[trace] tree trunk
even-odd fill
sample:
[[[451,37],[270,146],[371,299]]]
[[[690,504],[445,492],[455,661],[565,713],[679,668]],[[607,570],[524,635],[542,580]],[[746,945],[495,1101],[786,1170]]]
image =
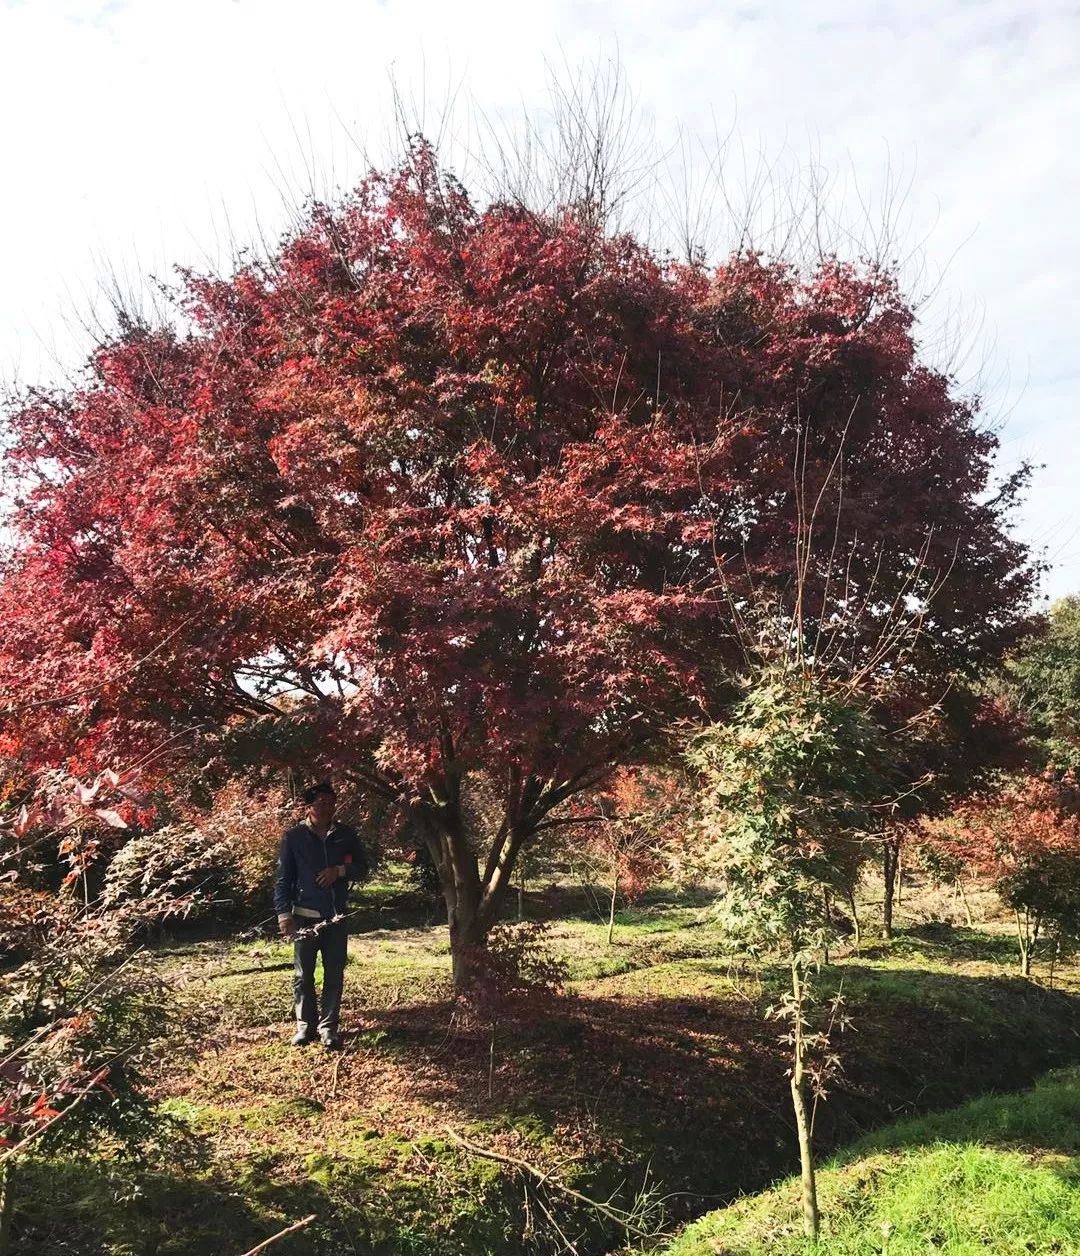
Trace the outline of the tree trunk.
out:
[[[973,919],[968,898],[964,889],[962,879],[958,876],[957,884],[961,901],[964,909],[966,924],[968,928],[973,928]]]
[[[858,953],[861,942],[861,927],[853,888],[849,888],[847,895],[852,918],[854,932],[853,939],[854,950]]]
[[[472,982],[489,930],[498,919],[529,829],[511,826],[503,829],[489,851],[482,873],[476,850],[467,835],[458,800],[452,796],[450,801],[438,806],[425,806],[417,812],[421,832],[438,874],[446,906],[455,994],[460,994]]]
[[[480,922],[474,917],[470,919],[463,919],[459,913],[454,912],[450,922],[450,938],[453,988],[456,994],[460,994],[471,985],[478,968],[480,957],[479,953],[484,944],[487,931],[480,927]]]
[[[819,1236],[819,1218],[812,1136],[805,1070],[806,1046],[803,1031],[803,994],[801,977],[797,963],[792,963],[791,973],[794,1000],[793,1053],[790,1087],[798,1137],[801,1171],[801,1201],[804,1235],[816,1244]]]
[[[432,825],[425,833],[425,840],[437,870],[446,908],[450,942],[454,992],[460,994],[468,987],[476,970],[478,951],[483,945],[489,925],[480,915],[482,891],[477,860],[461,834]]]
[[[1020,972],[1023,977],[1030,978],[1031,974],[1031,946],[1029,930],[1029,923],[1026,912],[1023,920],[1018,910],[1014,909],[1015,918],[1020,955]]]
[[[497,864],[492,856],[483,878],[475,851],[466,839],[462,826],[454,822],[453,815],[445,814],[427,824],[425,840],[436,866],[446,906],[451,951],[454,992],[459,995],[472,981],[490,928],[496,921],[510,887],[523,840],[521,832],[511,833]]]
[[[12,1157],[0,1164],[0,1256],[8,1256],[11,1249],[11,1222],[14,1206],[16,1165]]]
[[[883,866],[884,888],[882,926],[883,937],[890,940],[893,935],[893,908],[899,863],[899,838],[883,839]]]
[[[612,883],[611,892],[609,916],[606,939],[606,945],[610,947],[613,943],[613,936],[617,898],[618,886],[618,876],[616,875]]]

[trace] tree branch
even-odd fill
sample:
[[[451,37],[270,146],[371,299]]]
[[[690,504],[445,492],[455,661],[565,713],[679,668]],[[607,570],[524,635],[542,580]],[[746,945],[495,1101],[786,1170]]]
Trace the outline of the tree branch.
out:
[[[317,1214],[310,1215],[282,1230],[245,1252],[241,1256],[255,1256],[279,1240],[307,1226],[316,1219]]]

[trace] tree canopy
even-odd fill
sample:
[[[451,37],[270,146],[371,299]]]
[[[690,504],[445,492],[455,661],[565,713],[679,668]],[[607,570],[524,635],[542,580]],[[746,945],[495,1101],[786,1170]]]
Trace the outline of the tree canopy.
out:
[[[316,205],[274,252],[218,277],[182,274],[168,325],[128,321],[94,355],[83,380],[67,389],[24,393],[9,411],[9,463],[19,486],[8,522],[17,540],[0,582],[0,676],[7,750],[31,763],[140,764],[177,789],[272,765],[322,766],[412,810],[432,848],[459,937],[471,943],[490,926],[520,845],[542,833],[556,811],[682,715],[720,710],[737,644],[731,621],[742,599],[771,588],[782,597],[802,565],[802,632],[824,623],[850,669],[873,658],[876,631],[901,604],[913,607],[923,626],[906,666],[935,677],[978,671],[1013,639],[1029,599],[1034,569],[1006,526],[1024,474],[990,491],[996,440],[949,378],[921,361],[913,311],[890,272],[826,257],[812,273],[751,253],[710,266],[674,265],[628,235],[607,236],[580,207],[542,215],[514,202],[479,206],[419,141],[398,168],[375,174],[338,206]],[[466,833],[464,793],[476,772],[496,784],[502,816],[481,838]],[[820,543],[793,544],[804,512]]]
[[[1059,768],[1080,768],[1080,598],[1067,596],[1050,607],[1049,613],[1007,658],[1004,676],[1005,693],[1028,723],[1042,753]]]

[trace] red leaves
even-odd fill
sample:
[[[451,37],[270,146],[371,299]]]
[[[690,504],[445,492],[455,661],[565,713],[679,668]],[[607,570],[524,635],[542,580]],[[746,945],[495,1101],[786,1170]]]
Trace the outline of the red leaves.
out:
[[[45,1120],[61,1116],[60,1110],[52,1107],[49,1102],[47,1094],[42,1093],[28,1114],[31,1120]]]
[[[686,813],[676,777],[655,770],[621,769],[613,774],[603,793],[588,801],[583,799],[575,809],[589,822],[583,824],[573,843],[596,882],[632,902],[653,884],[668,869],[676,835],[686,828]]]
[[[1031,575],[1002,525],[1016,488],[985,506],[991,439],[941,377],[917,363],[910,311],[890,276],[830,261],[810,276],[757,257],[734,257],[715,272],[667,266],[633,238],[604,239],[573,213],[544,218],[501,204],[478,210],[422,144],[400,168],[371,176],[344,205],[316,208],[268,268],[250,266],[223,280],[186,275],[185,328],[127,331],[95,354],[88,384],[57,395],[32,395],[14,416],[12,458],[30,489],[10,521],[23,545],[0,585],[0,690],[10,696],[8,722],[35,763],[124,761],[150,752],[156,775],[180,765],[221,773],[276,758],[367,755],[389,788],[416,797],[442,774],[485,768],[558,780],[621,755],[632,716],[637,738],[724,694],[719,680],[730,659],[730,605],[751,587],[786,588],[794,562],[792,470],[798,452],[813,501],[844,442],[842,513],[832,488],[820,500],[820,518],[839,519],[836,555],[845,579],[811,571],[807,602],[838,611],[842,596],[892,604],[923,553],[928,573],[950,572],[912,665],[949,672],[995,651],[1021,614]],[[78,798],[106,826],[131,821],[122,807],[101,806],[95,781]],[[297,733],[267,750],[267,729],[286,725]],[[18,702],[36,703],[33,722],[18,715]]]
[[[566,964],[550,955],[547,944],[548,925],[534,922],[497,924],[491,930],[484,945],[463,948],[469,975],[460,993],[463,998],[456,1015],[465,1023],[473,1020],[490,1025],[512,1013],[519,1018],[545,1011],[566,980]]]
[[[1074,782],[1069,778],[1059,780],[1048,774],[1015,778],[999,789],[975,797],[959,806],[943,821],[928,822],[927,837],[931,845],[961,859],[973,873],[997,879],[1007,874],[1020,863],[1048,852],[1072,850],[1080,854],[1080,819],[1077,814]]]

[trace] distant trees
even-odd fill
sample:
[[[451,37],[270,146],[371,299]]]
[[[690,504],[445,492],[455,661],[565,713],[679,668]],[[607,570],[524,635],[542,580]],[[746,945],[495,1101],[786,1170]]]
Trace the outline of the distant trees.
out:
[[[594,808],[593,815],[582,819],[581,832],[574,849],[579,872],[592,884],[603,888],[607,895],[607,946],[613,945],[616,911],[620,898],[628,904],[634,901],[670,869],[670,851],[677,832],[686,820],[686,802],[674,773],[663,773],[655,769],[620,769],[614,773],[603,791],[587,804]]]
[[[935,875],[960,887],[977,879],[990,884],[1015,918],[1021,971],[1027,977],[1040,941],[1049,941],[1054,949],[1080,932],[1080,796],[1074,776],[1080,760],[1080,599],[1069,597],[1054,603],[1045,619],[1036,619],[1005,659],[1003,668],[988,681],[990,696],[979,700],[965,734],[946,747],[947,770],[928,792],[931,803],[911,831],[921,846],[921,860]]]
[[[1008,699],[1026,723],[1043,757],[1060,769],[1080,769],[1080,596],[1062,598],[1052,605],[1046,618],[1010,652],[1004,667],[1003,688]]]
[[[1005,773],[1021,771],[1031,760],[1026,740],[1029,729],[1011,703],[998,694],[984,692],[995,684],[999,673],[991,671],[986,678],[971,684],[956,683],[919,712],[908,695],[898,712],[918,716],[894,747],[893,768],[896,787],[894,804],[882,813],[873,837],[879,853],[883,881],[882,932],[886,938],[892,937],[894,908],[904,861],[915,864],[921,823],[932,817],[946,816],[973,794],[990,787]],[[899,727],[901,722],[893,718],[890,726]]]
[[[1030,977],[1033,954],[1041,938],[1048,935],[1055,948],[1080,934],[1080,797],[1071,773],[1062,779],[1048,773],[1016,777],[961,804],[950,815],[926,825],[924,838],[929,862],[947,877],[981,877],[991,884],[1015,918],[1021,974]]]

